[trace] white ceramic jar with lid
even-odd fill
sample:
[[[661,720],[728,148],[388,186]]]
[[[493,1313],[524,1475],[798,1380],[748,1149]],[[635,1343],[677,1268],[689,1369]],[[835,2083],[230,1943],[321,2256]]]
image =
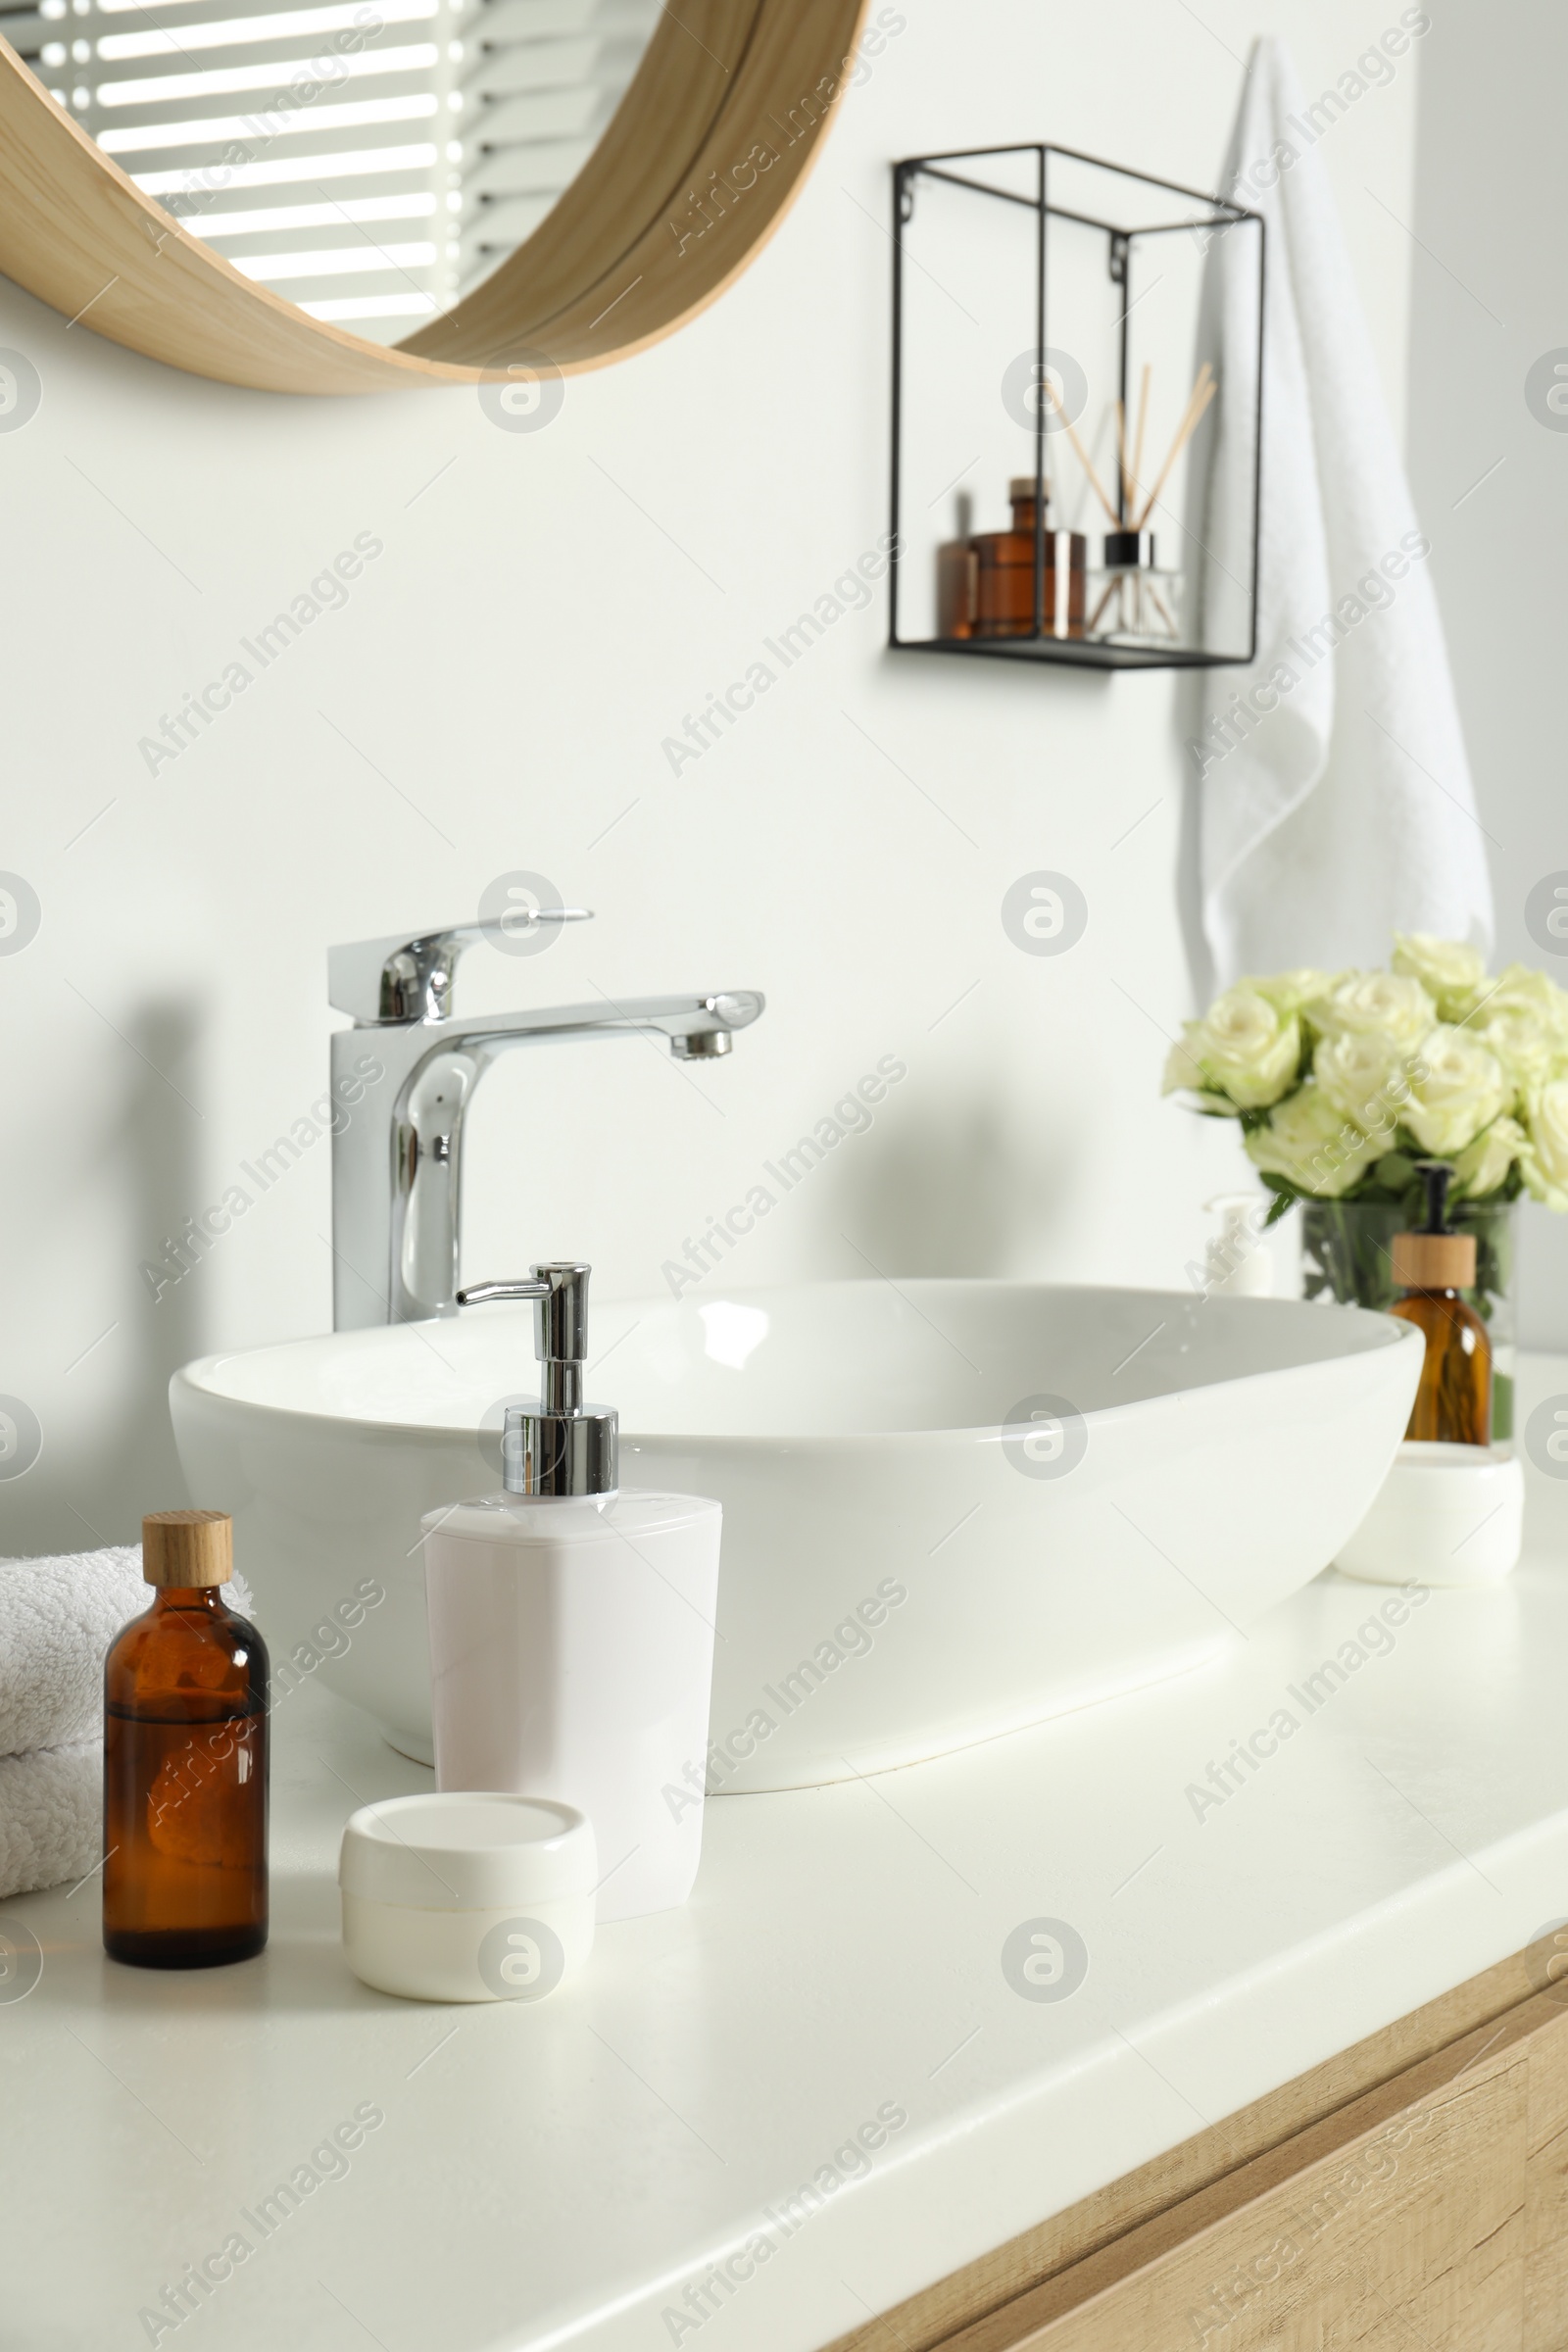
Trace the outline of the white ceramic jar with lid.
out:
[[[1362,1581],[1443,1587],[1471,1587],[1496,1584],[1513,1570],[1522,1550],[1525,1491],[1522,1465],[1506,1448],[1432,1441],[1402,1442],[1387,1479],[1364,1521],[1337,1554],[1336,1566]]]
[[[432,1792],[390,1799],[359,1809],[344,1829],[339,1867],[344,1950],[351,1969],[373,1988],[407,1997],[434,2001],[537,2000],[581,1970],[593,1946],[598,1862],[595,1833],[581,1812],[563,1804],[499,1792]]]

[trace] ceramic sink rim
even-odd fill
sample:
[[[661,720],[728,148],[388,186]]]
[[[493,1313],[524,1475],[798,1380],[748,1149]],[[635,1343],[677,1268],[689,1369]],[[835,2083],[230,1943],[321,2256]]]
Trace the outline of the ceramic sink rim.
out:
[[[383,1331],[451,1331],[452,1321],[441,1319],[349,1334],[310,1334],[250,1348],[225,1348],[192,1359],[171,1376],[171,1395],[179,1387],[274,1421],[330,1422],[339,1429],[373,1433],[432,1446],[444,1445],[471,1424],[399,1419],[359,1409],[340,1409],[325,1397],[304,1406],[240,1394],[220,1381],[223,1368],[236,1360],[255,1364],[298,1349],[328,1351],[343,1339],[359,1343],[368,1354],[375,1351]],[[1305,1360],[1205,1373],[1188,1365],[1181,1380],[1152,1396],[1082,1408],[1082,1419],[1099,1423],[1168,1406],[1172,1398],[1247,1382],[1291,1380],[1309,1367],[1423,1343],[1413,1324],[1357,1307],[1323,1308],[1302,1300],[1226,1299],[1223,1305],[1247,1312],[1259,1306],[1332,1315],[1348,1344]],[[835,1448],[957,1439],[999,1443],[999,1419],[922,1423],[893,1430],[798,1431],[760,1428],[748,1431],[676,1430],[632,1424],[622,1415],[622,1444],[684,1444],[721,1450],[769,1445]],[[1188,1309],[1201,1302],[1198,1294],[1088,1283],[1017,1282],[1006,1278],[908,1277],[905,1287],[926,1293],[940,1290],[1007,1296],[1008,1299],[1110,1295],[1171,1301]],[[876,1284],[851,1277],[823,1283],[726,1288],[708,1303],[761,1304],[800,1290],[873,1290]],[[647,1297],[607,1302],[606,1312],[677,1311],[681,1302]]]

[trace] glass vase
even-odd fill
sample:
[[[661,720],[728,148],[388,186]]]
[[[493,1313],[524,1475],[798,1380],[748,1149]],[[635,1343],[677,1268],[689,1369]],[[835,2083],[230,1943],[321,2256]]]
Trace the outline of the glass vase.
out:
[[[1409,1228],[1408,1210],[1393,1201],[1307,1200],[1302,1203],[1302,1267],[1304,1297],[1386,1312],[1397,1295],[1392,1272],[1393,1236]],[[1507,1445],[1513,1437],[1516,1338],[1515,1263],[1515,1202],[1455,1202],[1450,1219],[1455,1232],[1474,1234],[1477,1244],[1476,1285],[1462,1295],[1488,1325],[1493,1350],[1493,1440]]]

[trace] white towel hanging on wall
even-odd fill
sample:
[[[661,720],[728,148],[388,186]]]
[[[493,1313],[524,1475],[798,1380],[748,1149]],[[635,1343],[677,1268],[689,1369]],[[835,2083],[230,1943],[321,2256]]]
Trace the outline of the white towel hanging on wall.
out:
[[[1429,931],[1491,948],[1493,915],[1486,858],[1429,564],[1387,407],[1307,104],[1285,47],[1272,37],[1254,45],[1222,190],[1265,218],[1267,237],[1257,656],[1250,667],[1204,671],[1190,757],[1199,778],[1201,924],[1218,983],[1303,963],[1334,967],[1386,961],[1393,930]],[[1220,543],[1224,508],[1252,465],[1251,416],[1225,403],[1223,380],[1211,467],[1198,492],[1194,526],[1206,544]],[[1206,313],[1223,348],[1255,329],[1255,304],[1243,258],[1221,232],[1209,253]]]

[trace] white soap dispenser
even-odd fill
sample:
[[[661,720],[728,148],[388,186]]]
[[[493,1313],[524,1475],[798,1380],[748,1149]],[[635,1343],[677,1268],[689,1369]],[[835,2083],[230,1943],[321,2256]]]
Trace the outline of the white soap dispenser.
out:
[[[1206,1243],[1203,1296],[1271,1297],[1274,1289],[1274,1270],[1271,1255],[1261,1237],[1267,1207],[1266,1197],[1256,1192],[1220,1195],[1204,1203],[1205,1209],[1222,1217],[1221,1229]]]
[[[722,1507],[710,1498],[617,1490],[617,1413],[582,1401],[590,1268],[585,1264],[535,1264],[530,1280],[486,1283],[458,1292],[459,1304],[533,1299],[542,1393],[537,1408],[509,1408],[503,1435],[504,1493],[431,1512],[422,1519],[438,1788],[508,1792],[568,1804],[589,1816],[599,1844],[598,1919],[611,1920],[670,1908],[687,1899],[700,1859]]]

